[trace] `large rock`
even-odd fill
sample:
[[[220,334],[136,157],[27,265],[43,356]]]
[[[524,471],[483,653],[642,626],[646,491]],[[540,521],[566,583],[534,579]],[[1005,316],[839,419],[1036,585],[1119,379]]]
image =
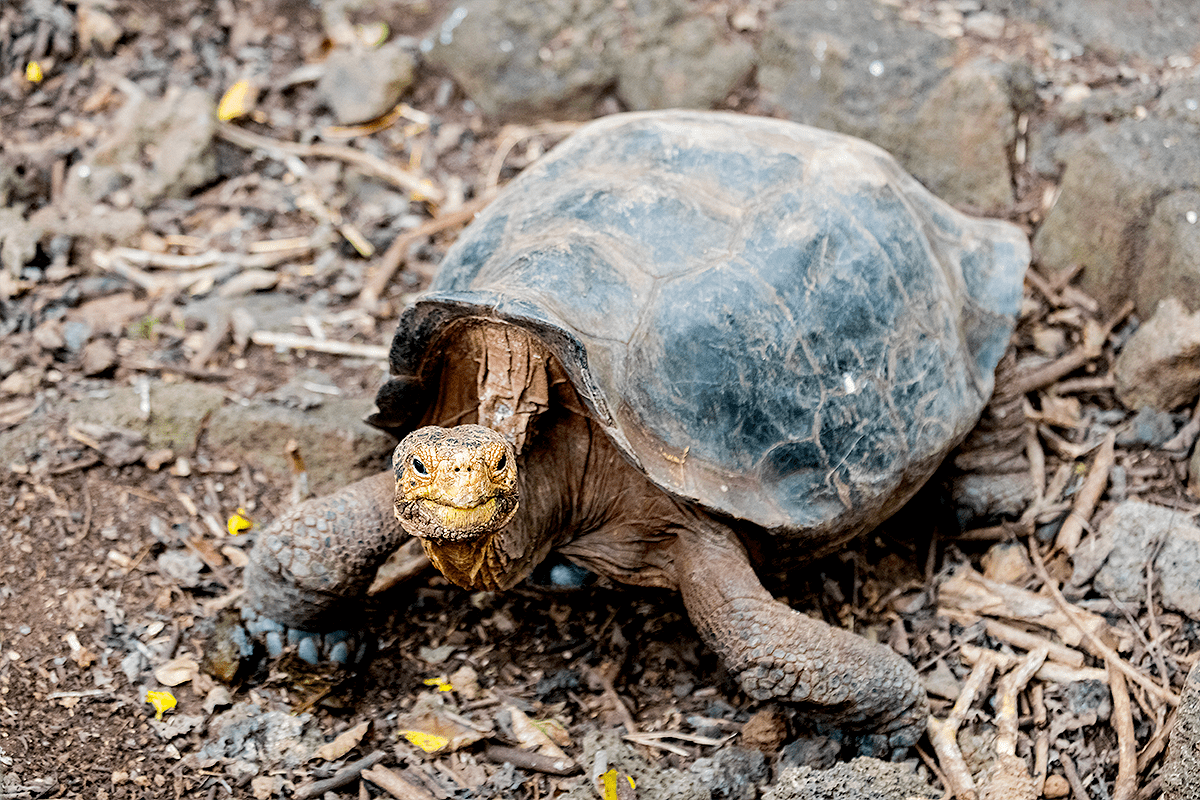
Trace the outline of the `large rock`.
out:
[[[1012,182],[1007,153],[1017,133],[1009,88],[1009,69],[1003,64],[985,59],[978,59],[951,71],[927,98],[916,116],[916,127],[901,154],[906,167],[936,194],[953,204],[993,213],[1008,207],[1013,201]]]
[[[1200,617],[1200,531],[1188,514],[1137,500],[1128,500],[1118,505],[1100,524],[1098,530],[1082,542],[1075,552],[1072,583],[1079,586],[1091,580],[1097,589],[1125,602],[1138,603],[1146,597],[1145,583],[1148,566],[1153,556],[1153,571],[1158,583],[1154,592],[1164,606],[1194,618]]]
[[[1012,203],[1009,149],[1015,133],[1008,67],[995,61],[977,60],[952,69],[953,42],[899,19],[895,9],[871,0],[840,0],[836,3],[793,1],[781,5],[768,19],[759,53],[758,81],[765,99],[792,119],[866,138],[890,151],[927,187],[954,204],[992,211]]]
[[[1136,276],[1134,293],[1139,308],[1156,308],[1159,302],[1169,297],[1177,297],[1193,311],[1200,311],[1200,189],[1187,189],[1172,193],[1157,203],[1148,224],[1143,269]],[[1200,184],[1200,174],[1193,174],[1193,185]],[[1200,136],[1200,126],[1196,126],[1194,135]]]
[[[808,767],[795,767],[784,771],[777,782],[763,794],[764,800],[909,800],[940,797],[944,793],[930,787],[916,776],[911,766],[886,762],[870,758],[859,757],[847,762],[840,763],[828,770],[819,770]]]
[[[597,0],[541,0],[529,3],[513,3],[502,0],[464,0],[449,11],[439,28],[421,45],[427,61],[450,74],[486,115],[510,119],[591,116],[598,100],[612,88],[631,110],[673,107],[709,108],[723,100],[753,69],[753,49],[740,38],[725,39],[716,21],[682,0],[640,0],[620,5]]]
[[[1194,399],[1200,391],[1200,312],[1189,314],[1180,301],[1172,297],[1160,302],[1153,317],[1131,336],[1116,359],[1114,373],[1117,396],[1125,406],[1135,409],[1146,407],[1169,411]]]
[[[163,198],[186,196],[195,189],[216,179],[216,158],[211,144],[216,130],[216,104],[206,91],[198,88],[184,89],[172,85],[161,99],[139,96],[129,98],[117,117],[112,133],[85,156],[69,173],[66,188],[68,202],[85,205],[111,200],[123,192],[135,207],[144,208]]]
[[[149,449],[170,448],[178,454],[189,452],[207,418],[203,442],[209,451],[259,469],[277,480],[287,480],[292,468],[284,447],[289,440],[296,440],[303,455],[313,491],[320,495],[385,468],[395,439],[361,421],[373,405],[368,399],[326,398],[319,406],[301,411],[264,400],[227,404],[222,390],[202,384],[153,382],[150,389],[150,417],[142,416],[138,394],[129,386],[116,387],[103,396],[86,397],[68,407],[68,419],[71,424],[83,422],[133,431],[145,437]]]
[[[1060,195],[1033,241],[1042,265],[1053,272],[1082,264],[1081,286],[1098,300],[1109,313],[1127,299],[1135,300],[1139,314],[1150,316],[1155,302],[1170,293],[1170,287],[1188,287],[1187,272],[1196,270],[1194,262],[1188,267],[1188,248],[1195,247],[1195,238],[1172,229],[1190,224],[1186,207],[1194,195],[1200,168],[1200,128],[1180,121],[1130,120],[1088,134],[1068,158]],[[1200,308],[1200,296],[1179,297],[1190,308]],[[1181,252],[1162,252],[1161,247],[1182,246]]]
[[[380,117],[392,109],[412,82],[416,60],[396,41],[373,49],[346,47],[335,49],[325,61],[325,70],[317,86],[317,91],[324,103],[330,108],[341,125],[355,125]]]
[[[989,0],[987,6],[990,11],[1044,25],[1054,33],[1053,39],[1059,46],[1076,52],[1087,50],[1114,60],[1124,55],[1138,56],[1156,63],[1173,55],[1189,55],[1194,53],[1200,28],[1200,5],[1191,0],[1155,0],[1151,2],[1129,2],[1125,0],[1043,0],[1037,3],[1026,0]]]

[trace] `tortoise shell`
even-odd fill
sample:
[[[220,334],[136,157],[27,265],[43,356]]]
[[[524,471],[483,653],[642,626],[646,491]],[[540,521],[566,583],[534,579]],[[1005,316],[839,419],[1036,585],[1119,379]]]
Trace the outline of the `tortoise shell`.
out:
[[[374,423],[403,435],[418,405],[430,354],[448,324],[466,317],[500,321],[534,333],[562,363],[584,403],[628,460],[664,490],[719,514],[752,522],[770,532],[834,538],[872,526],[905,502],[975,422],[993,388],[993,372],[1011,336],[1030,253],[1025,235],[1010,223],[967,217],[933,196],[881,149],[858,139],[793,123],[717,112],[660,111],[613,115],[587,124],[512,181],[452,246],[430,287],[403,312],[389,355],[392,378],[380,391]]]

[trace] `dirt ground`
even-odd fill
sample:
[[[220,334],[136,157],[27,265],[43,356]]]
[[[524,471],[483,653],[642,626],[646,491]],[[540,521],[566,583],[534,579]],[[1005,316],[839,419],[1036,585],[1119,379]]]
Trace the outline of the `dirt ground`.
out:
[[[148,378],[218,390],[233,404],[294,385],[312,373],[343,398],[371,398],[382,375],[375,348],[385,347],[405,298],[426,282],[457,227],[411,239],[403,252],[384,255],[396,237],[469,202],[512,175],[565,134],[567,127],[500,127],[468,112],[443,76],[419,72],[399,120],[352,140],[362,150],[432,177],[445,194],[442,202],[397,202],[386,181],[362,178],[342,157],[254,150],[218,132],[211,174],[183,193],[162,192],[142,209],[132,196],[119,211],[136,217],[137,241],[101,235],[70,222],[41,245],[30,269],[1,286],[0,425],[10,462],[0,465],[0,798],[280,797],[374,750],[418,788],[412,797],[554,797],[585,779],[506,765],[489,746],[522,741],[511,710],[562,725],[568,754],[580,760],[586,734],[616,728],[678,735],[644,739],[637,749],[658,768],[681,768],[736,745],[766,751],[769,765],[827,763],[838,748],[787,708],[756,703],[738,691],[698,639],[674,595],[626,588],[587,589],[565,595],[523,590],[501,596],[461,591],[432,574],[420,575],[375,621],[381,652],[358,676],[299,669],[290,660],[263,665],[226,686],[208,674],[213,626],[235,602],[250,536],[229,537],[226,522],[240,508],[257,524],[285,509],[294,490],[286,474],[269,474],[207,444],[202,419],[192,440],[166,454],[67,423],[67,403]],[[66,177],[68,167],[122,130],[121,111],[134,92],[195,85],[214,98],[247,74],[261,87],[253,122],[278,138],[305,142],[328,124],[300,70],[331,46],[319,12],[306,1],[156,3],[134,0],[71,4],[45,1],[40,22],[12,3],[0,10],[2,172],[12,207],[87,204]],[[839,556],[815,563],[774,588],[795,607],[896,646],[926,675],[944,669],[955,686],[971,671],[963,645],[1012,652],[984,623],[942,614],[936,588],[959,565],[988,570],[998,543],[1024,548],[1024,528],[991,526],[963,539],[946,495],[952,465],[908,509]],[[257,242],[298,241],[261,287],[289,298],[284,307],[307,333],[368,348],[348,355],[249,343],[211,297],[212,283],[129,261],[121,274],[95,266],[117,246],[185,258],[208,252],[271,253]],[[1079,797],[1102,797],[1117,775],[1120,743],[1104,701],[1085,698],[1086,680],[1036,690],[1055,751],[1072,756],[1050,772]],[[1131,644],[1130,662],[1177,691],[1200,643],[1194,621],[1154,606],[1138,613],[1096,605]],[[213,750],[230,707],[286,712],[257,730],[288,731],[286,719],[303,719],[308,744],[371,723],[351,750],[328,759],[299,759],[286,743],[253,751]],[[1092,451],[1081,446],[1084,424],[1117,408],[1107,383],[1114,339],[1070,377],[1097,381],[1074,407],[1038,410],[1060,433],[1044,471],[1066,464],[1072,481],[1084,478]],[[1200,507],[1186,492],[1186,463],[1146,447],[1120,447],[1116,456],[1142,497],[1192,513]],[[402,736],[414,707],[446,716],[447,705],[482,733],[481,742],[431,758]],[[1144,797],[1154,797],[1169,708],[1135,687],[1136,741]],[[1030,290],[1013,361],[1033,350],[1051,312],[1091,318],[1095,310]],[[996,415],[991,453],[1024,452],[1024,428]],[[970,716],[971,762],[987,757],[992,709]],[[402,35],[420,33],[445,6],[409,4]],[[388,259],[406,262],[377,299],[362,294]],[[177,704],[159,721],[146,692],[166,690]],[[354,780],[333,796],[379,796],[378,784]],[[1038,523],[1069,509],[1068,491],[1042,507]],[[27,54],[36,53],[47,78],[31,82]],[[944,719],[953,697],[934,697],[934,715]],[[749,88],[729,105],[755,110]],[[1061,581],[1068,566],[1052,559],[1048,570]],[[1017,751],[1026,756],[1037,747],[1030,732]],[[937,773],[919,760],[921,773],[936,784]],[[1023,699],[1022,723],[1038,715]],[[439,701],[438,682],[455,686]]]

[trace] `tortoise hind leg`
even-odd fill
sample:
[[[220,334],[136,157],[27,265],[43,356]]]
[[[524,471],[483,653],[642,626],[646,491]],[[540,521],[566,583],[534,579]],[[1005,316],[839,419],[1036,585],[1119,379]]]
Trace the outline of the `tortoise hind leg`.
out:
[[[815,718],[854,733],[863,754],[888,756],[912,745],[921,737],[928,712],[925,692],[912,665],[888,648],[806,616],[775,600],[761,584],[742,545],[731,532],[713,523],[680,533],[673,552],[679,586],[688,613],[698,630],[749,695],[759,700],[773,699],[799,704]]]

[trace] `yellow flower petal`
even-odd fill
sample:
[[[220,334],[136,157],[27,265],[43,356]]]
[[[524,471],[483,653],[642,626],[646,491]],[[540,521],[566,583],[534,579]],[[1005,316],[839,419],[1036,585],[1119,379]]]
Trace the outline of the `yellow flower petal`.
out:
[[[604,800],[619,800],[616,787],[617,775],[617,769],[611,768],[601,776],[602,788],[602,795]]]
[[[177,703],[176,699],[170,692],[164,691],[151,690],[147,691],[146,700],[156,709],[155,719],[161,721],[165,712],[176,707]]]
[[[431,686],[435,686],[439,692],[449,692],[454,690],[454,686],[442,677],[437,677],[435,678],[428,678],[423,681],[424,685]]]
[[[604,800],[620,800],[620,796],[617,788],[619,778],[622,777],[627,781],[631,789],[636,789],[636,784],[632,776],[627,775],[621,776],[615,768],[610,768],[607,772],[603,773],[600,777],[602,795]]]
[[[422,731],[414,730],[404,730],[400,732],[410,743],[427,753],[432,753],[444,748],[449,742],[449,738]]]
[[[32,83],[40,83],[44,78],[43,70],[40,64],[36,61],[29,61],[26,67],[25,74],[26,79]]]
[[[240,508],[227,520],[227,530],[229,534],[235,536],[245,532],[251,528],[253,524],[247,516],[244,508]]]
[[[217,112],[218,119],[222,121],[229,121],[247,114],[253,107],[257,99],[258,89],[249,81],[244,79],[236,82],[223,95],[218,105]]]

